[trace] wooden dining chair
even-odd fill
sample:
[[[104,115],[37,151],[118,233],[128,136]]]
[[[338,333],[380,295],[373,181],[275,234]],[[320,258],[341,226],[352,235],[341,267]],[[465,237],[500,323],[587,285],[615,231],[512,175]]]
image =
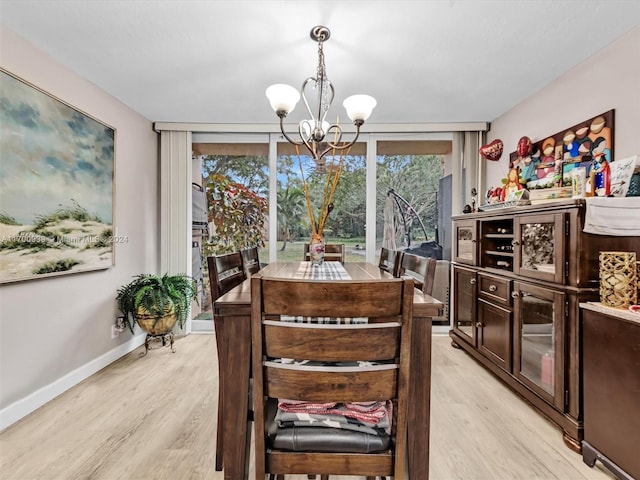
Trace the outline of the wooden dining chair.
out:
[[[414,280],[416,287],[421,290],[424,294],[428,295],[432,294],[437,263],[437,259],[428,257],[424,257],[404,252],[403,252],[399,267],[396,273],[397,277],[408,277]]]
[[[285,474],[319,474],[324,480],[329,475],[346,475],[403,479],[406,461],[407,412],[414,284],[412,280],[395,278],[364,281],[329,281],[285,280],[255,276],[251,283],[252,364],[254,377],[255,459],[255,479],[264,479],[267,473],[273,479]],[[353,420],[367,408],[383,416],[378,426]],[[313,413],[316,407],[337,413],[338,419],[332,417],[334,428],[322,423],[323,416]],[[291,316],[304,318],[315,317],[335,319],[329,323],[291,321]],[[348,322],[355,317],[367,317],[368,323]],[[392,416],[385,415],[392,403]],[[307,422],[310,416],[318,421]]]
[[[245,273],[247,277],[259,271],[261,267],[259,257],[258,248],[255,246],[241,250],[241,254],[243,259],[244,265]]]
[[[378,265],[380,269],[392,274],[394,277],[398,277],[397,273],[402,257],[403,252],[401,251],[388,249],[382,246]]]
[[[346,257],[345,244],[325,244],[325,250],[324,261],[339,261],[344,263]],[[304,261],[310,261],[309,247],[309,243],[304,243]]]
[[[247,277],[241,252],[235,252],[216,256],[207,256],[207,261],[212,305],[215,300],[243,282]],[[220,472],[223,468],[224,446],[224,433],[222,428],[223,414],[224,363],[226,356],[223,326],[223,321],[214,315],[214,325],[218,355],[219,377],[218,400],[218,414],[215,469]]]

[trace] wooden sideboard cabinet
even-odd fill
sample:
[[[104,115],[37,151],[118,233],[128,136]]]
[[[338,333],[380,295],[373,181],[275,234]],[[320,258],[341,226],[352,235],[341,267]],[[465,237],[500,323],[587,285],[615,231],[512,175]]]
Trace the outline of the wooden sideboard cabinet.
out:
[[[623,310],[604,307],[598,303],[581,304],[583,315],[582,335],[584,355],[583,370],[584,417],[583,461],[592,467],[598,459],[621,479],[640,479],[640,458],[638,447],[640,443],[640,315]]]
[[[599,251],[635,251],[640,259],[640,238],[589,234],[583,232],[586,204],[584,200],[567,200],[551,203],[507,208],[453,216],[452,307],[452,345],[466,351],[563,430],[565,443],[576,451],[580,451],[583,437],[581,319],[579,303],[599,300]]]

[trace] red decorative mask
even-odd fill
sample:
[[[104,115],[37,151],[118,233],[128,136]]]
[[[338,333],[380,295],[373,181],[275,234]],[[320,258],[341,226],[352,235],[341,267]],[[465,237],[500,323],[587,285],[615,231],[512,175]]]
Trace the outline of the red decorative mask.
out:
[[[526,136],[522,136],[518,142],[517,149],[517,154],[521,157],[525,157],[531,154],[532,148],[532,142],[530,138]]]

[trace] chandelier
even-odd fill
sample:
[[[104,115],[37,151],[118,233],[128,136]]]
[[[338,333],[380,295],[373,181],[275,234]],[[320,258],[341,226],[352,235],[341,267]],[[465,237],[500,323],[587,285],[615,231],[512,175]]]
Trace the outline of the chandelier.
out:
[[[300,92],[291,86],[283,84],[274,84],[267,88],[266,95],[273,109],[280,120],[280,129],[286,140],[295,145],[305,145],[319,168],[325,164],[323,157],[330,151],[343,150],[352,146],[357,140],[360,133],[360,128],[369,117],[377,102],[373,97],[361,94],[348,97],[344,100],[343,105],[348,116],[356,127],[355,137],[349,142],[342,142],[343,131],[339,124],[329,124],[325,119],[334,98],[334,87],[327,77],[324,59],[323,44],[330,36],[330,30],[323,26],[315,26],[310,33],[310,37],[318,43],[318,62],[316,76],[307,78],[303,83]],[[293,139],[285,132],[284,119],[295,107],[301,96],[311,118],[300,121],[298,125],[299,140]],[[314,104],[310,105],[308,95],[314,98]]]

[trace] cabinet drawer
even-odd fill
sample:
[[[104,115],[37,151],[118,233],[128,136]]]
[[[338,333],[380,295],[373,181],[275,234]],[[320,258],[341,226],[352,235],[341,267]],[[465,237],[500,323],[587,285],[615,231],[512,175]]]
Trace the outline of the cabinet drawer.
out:
[[[506,306],[511,306],[511,281],[507,279],[482,273],[478,273],[479,296],[494,303]]]

